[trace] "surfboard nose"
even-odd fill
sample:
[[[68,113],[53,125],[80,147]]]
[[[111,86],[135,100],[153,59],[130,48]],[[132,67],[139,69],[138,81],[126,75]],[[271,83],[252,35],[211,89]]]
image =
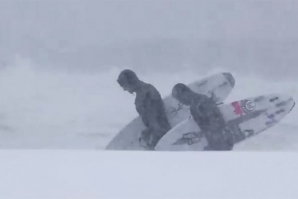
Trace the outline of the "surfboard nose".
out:
[[[230,73],[225,72],[225,73],[222,74],[225,76],[225,77],[229,82],[232,88],[233,87],[235,86],[235,80],[232,74]]]

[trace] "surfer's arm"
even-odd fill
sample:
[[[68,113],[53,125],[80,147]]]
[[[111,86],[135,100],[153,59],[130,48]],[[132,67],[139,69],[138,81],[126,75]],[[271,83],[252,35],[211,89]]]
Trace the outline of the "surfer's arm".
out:
[[[144,124],[147,128],[149,128],[151,123],[152,123],[150,119],[151,117],[151,106],[152,106],[150,94],[148,91],[143,91],[142,96],[141,94],[136,102],[136,107],[138,111],[139,115],[141,118]]]
[[[147,127],[148,128],[152,129],[156,128],[156,125],[158,125],[157,118],[158,118],[157,113],[157,103],[156,103],[158,99],[155,93],[151,90],[148,90],[144,93],[143,98],[139,104],[142,112],[140,115],[144,123]]]
[[[162,104],[162,100],[160,97],[159,93],[152,89],[153,90],[149,90],[146,94],[146,118],[148,121],[150,130],[151,129],[155,129],[159,128],[158,126],[159,122],[157,121],[159,117],[158,113],[158,109],[163,107],[158,107],[161,102]]]

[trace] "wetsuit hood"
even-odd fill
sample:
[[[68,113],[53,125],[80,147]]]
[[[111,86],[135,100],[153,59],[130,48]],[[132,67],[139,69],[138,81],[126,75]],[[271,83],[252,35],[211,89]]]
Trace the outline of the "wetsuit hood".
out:
[[[121,87],[126,88],[135,89],[140,81],[137,76],[132,70],[126,69],[122,71],[119,75],[117,81]]]
[[[191,89],[186,86],[185,84],[179,83],[175,85],[172,90],[172,96],[180,102],[186,105],[189,105],[191,103],[192,93],[193,93]]]

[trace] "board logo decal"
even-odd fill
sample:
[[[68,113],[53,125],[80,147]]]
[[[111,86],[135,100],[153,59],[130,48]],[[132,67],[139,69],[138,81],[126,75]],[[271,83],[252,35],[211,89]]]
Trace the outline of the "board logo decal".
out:
[[[198,87],[201,87],[202,86],[208,82],[208,80],[204,80],[203,82],[198,82],[194,84]]]
[[[264,100],[264,96],[260,96],[256,98],[255,97],[254,102],[259,102],[263,100]]]
[[[242,130],[243,135],[247,138],[254,135],[254,130],[252,129],[247,129],[243,131]]]
[[[250,100],[244,100],[240,103],[242,104],[242,108],[245,113],[248,112],[254,111],[256,106],[254,102]]]
[[[276,111],[275,114],[279,114],[285,112],[285,110],[283,109]]]
[[[180,103],[179,102],[177,107],[170,107],[169,110],[169,114],[172,115],[177,115],[179,111],[183,109],[184,107],[184,105]]]
[[[173,145],[181,145],[186,144],[191,145],[200,141],[202,136],[201,134],[194,132],[191,132],[183,134],[183,136],[174,142]]]
[[[219,88],[223,87],[229,84],[228,83],[228,82],[224,82],[217,87]]]
[[[273,102],[280,99],[279,98],[279,97],[274,97],[272,98],[268,101]]]
[[[275,117],[275,114],[270,114],[266,112],[265,114],[269,120],[264,123],[269,126],[274,124],[278,122],[277,121]]]

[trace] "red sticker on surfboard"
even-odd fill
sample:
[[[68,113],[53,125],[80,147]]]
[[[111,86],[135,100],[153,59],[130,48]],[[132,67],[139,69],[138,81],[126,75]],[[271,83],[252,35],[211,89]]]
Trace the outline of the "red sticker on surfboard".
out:
[[[243,115],[243,111],[239,101],[234,101],[236,102],[232,102],[232,104],[234,108],[234,112],[238,115]]]
[[[238,101],[232,102],[233,108],[234,106],[234,111],[236,115],[241,115],[241,116],[250,112],[254,111],[256,106],[251,100],[240,100],[242,101]]]

